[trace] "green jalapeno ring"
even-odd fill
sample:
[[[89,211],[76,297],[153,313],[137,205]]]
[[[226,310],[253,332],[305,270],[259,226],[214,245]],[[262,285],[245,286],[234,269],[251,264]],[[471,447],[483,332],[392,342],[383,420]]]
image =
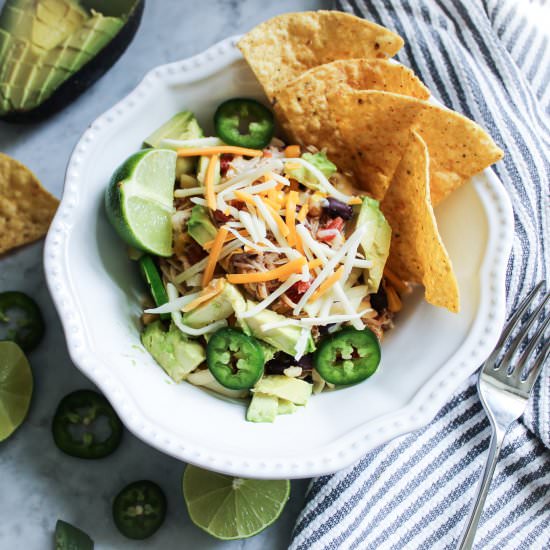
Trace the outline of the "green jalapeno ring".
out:
[[[226,101],[219,106],[214,114],[214,123],[217,134],[226,144],[255,149],[262,149],[270,143],[274,132],[274,120],[273,113],[266,107],[257,101],[245,98],[235,98]]]
[[[314,367],[322,378],[327,382],[337,385],[350,385],[358,383],[371,376],[377,369],[381,356],[380,344],[375,334],[368,328],[361,330],[349,327],[341,330],[327,337],[319,344],[314,356]]]
[[[153,259],[150,255],[144,255],[139,260],[139,264],[141,273],[148,286],[156,306],[160,306],[168,302],[168,298],[167,293],[162,281],[162,278],[156,265]],[[166,320],[170,320],[170,314],[160,314],[161,319]]]
[[[104,458],[114,452],[119,445],[123,434],[123,426],[118,416],[105,397],[92,390],[78,390],[65,396],[59,404],[55,413],[52,424],[52,432],[55,443],[60,450],[69,455],[77,458],[92,459]],[[107,420],[110,433],[108,437],[100,441],[91,431],[96,421],[104,416]],[[71,426],[83,428],[83,436],[79,439],[71,433]]]
[[[141,540],[149,537],[157,531],[164,521],[167,507],[166,498],[163,492],[157,484],[148,480],[140,480],[132,483],[123,488],[114,499],[112,512],[114,521],[117,527],[122,534],[130,539]]]
[[[41,312],[35,301],[27,295],[18,291],[9,291],[0,293],[0,323],[8,323],[10,319],[8,312],[13,311],[17,311],[21,312],[21,318],[16,321],[17,327],[12,331],[8,332],[7,340],[11,340],[18,344],[25,352],[31,351],[36,348],[42,339],[45,331],[45,326]]]
[[[231,328],[223,328],[212,335],[208,342],[206,353],[208,369],[220,384],[227,388],[236,390],[249,388],[253,387],[263,374],[265,360],[262,348],[255,338],[246,335],[241,331]]]

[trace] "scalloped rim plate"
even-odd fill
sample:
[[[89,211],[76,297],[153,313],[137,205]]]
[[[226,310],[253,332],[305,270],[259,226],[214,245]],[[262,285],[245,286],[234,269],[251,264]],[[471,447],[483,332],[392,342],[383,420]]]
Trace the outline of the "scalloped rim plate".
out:
[[[74,289],[77,265],[70,255],[69,242],[78,221],[89,206],[82,200],[85,168],[91,166],[94,145],[111,136],[121,120],[127,118],[160,87],[178,83],[183,86],[201,81],[226,70],[242,58],[236,46],[239,37],[231,37],[215,45],[200,55],[153,69],[129,95],[96,120],[79,140],[69,162],[62,200],[47,237],[44,255],[45,272],[48,284],[63,325],[71,358],[79,369],[104,392],[129,430],[145,442],[170,455],[205,468],[234,475],[261,478],[298,478],[330,473],[349,466],[375,447],[400,435],[425,426],[463,381],[474,372],[496,343],[505,319],[505,275],[513,234],[513,218],[511,204],[503,185],[491,170],[486,170],[470,183],[487,218],[487,240],[477,276],[478,299],[471,323],[460,346],[423,383],[403,406],[343,431],[332,440],[315,448],[285,450],[278,455],[272,451],[251,453],[238,445],[230,451],[220,448],[207,437],[187,436],[179,430],[168,428],[144,413],[122,377],[101,358],[97,345],[93,345],[92,331],[81,314],[82,295]],[[256,431],[260,441],[269,428],[259,424],[256,428],[266,432]],[[318,414],[319,408],[309,406],[302,414]],[[338,403],[333,396],[342,392],[332,392],[324,403]],[[201,392],[213,403],[219,403],[205,392]],[[293,422],[286,417],[280,422]]]

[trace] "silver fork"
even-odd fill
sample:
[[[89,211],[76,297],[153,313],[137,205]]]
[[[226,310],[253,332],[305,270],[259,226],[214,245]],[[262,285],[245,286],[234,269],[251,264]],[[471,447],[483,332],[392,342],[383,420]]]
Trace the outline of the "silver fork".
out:
[[[478,392],[492,427],[492,433],[487,460],[473,504],[468,522],[463,532],[459,550],[470,550],[474,542],[476,531],[506,432],[512,423],[521,416],[525,408],[532,388],[543,366],[550,355],[550,341],[544,335],[550,323],[550,316],[546,315],[545,308],[550,298],[550,294],[546,295],[524,321],[519,334],[513,335],[525,314],[537,300],[536,299],[545,282],[541,280],[522,302],[505,327],[497,345],[483,365],[478,378]],[[544,313],[544,319],[533,336],[529,337],[530,330],[534,328]],[[499,359],[504,346],[508,341],[510,345],[503,357]],[[521,356],[516,358],[522,346],[526,346],[521,352]],[[531,361],[531,368],[525,372]]]

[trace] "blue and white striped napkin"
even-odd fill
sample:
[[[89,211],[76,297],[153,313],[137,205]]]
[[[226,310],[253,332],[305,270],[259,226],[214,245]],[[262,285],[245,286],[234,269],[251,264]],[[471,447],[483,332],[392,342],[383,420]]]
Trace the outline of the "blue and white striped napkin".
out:
[[[510,313],[536,282],[550,275],[549,261],[550,121],[550,4],[539,0],[337,0],[337,7],[381,24],[401,34],[406,44],[396,59],[413,69],[441,102],[483,125],[505,152],[504,159],[493,168],[510,193],[515,213],[515,236],[507,277],[508,309]],[[490,428],[475,388],[476,378],[472,375],[426,429],[399,438],[375,450],[349,469],[313,480],[293,534],[291,550],[322,549],[431,549],[456,548],[488,449]],[[524,416],[511,428],[503,448],[478,531],[475,548],[514,549],[550,549],[550,365],[546,365]]]

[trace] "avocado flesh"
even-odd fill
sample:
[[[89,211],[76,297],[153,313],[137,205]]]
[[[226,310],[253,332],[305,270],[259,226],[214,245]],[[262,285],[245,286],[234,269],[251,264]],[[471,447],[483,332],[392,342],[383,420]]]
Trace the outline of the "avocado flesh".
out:
[[[161,146],[162,140],[167,139],[183,140],[200,138],[204,136],[203,132],[195,116],[189,111],[183,111],[175,115],[144,140],[144,146],[148,147],[157,148]]]
[[[290,402],[296,405],[305,405],[311,396],[312,390],[312,384],[296,378],[291,378],[284,375],[267,375],[259,380],[252,390],[255,393],[259,393],[273,396]]]
[[[301,335],[302,328],[292,325],[271,329],[264,332],[261,327],[265,324],[285,321],[286,317],[268,309],[265,309],[253,317],[248,317],[241,320],[254,337],[264,341],[277,349],[291,356],[296,355],[296,345]],[[309,353],[315,350],[315,346],[312,338],[310,334],[305,353]],[[247,304],[247,309],[253,308],[257,304],[249,301]]]
[[[122,0],[110,4],[109,13],[118,11],[122,17],[107,17],[97,12],[90,13],[77,0],[8,0],[0,14],[0,82],[4,95],[0,103],[0,117],[15,111],[30,111],[45,101],[67,80],[95,57],[119,32],[125,24],[129,9],[133,9],[140,1]],[[121,10],[126,7],[126,14]]]
[[[389,253],[391,238],[391,228],[380,209],[379,204],[377,200],[364,196],[356,221],[356,228],[367,224],[368,228],[360,244],[360,249],[366,259],[372,262],[372,267],[365,270],[364,277],[369,293],[377,293]]]
[[[200,205],[195,205],[191,211],[191,215],[187,223],[187,232],[198,244],[202,246],[216,237],[217,233],[217,229],[211,220],[207,208]]]
[[[210,300],[200,305],[196,308],[188,312],[183,315],[183,323],[193,328],[201,328],[216,321],[226,319],[235,313],[237,316],[244,311],[246,304],[244,299],[239,290],[233,285],[226,282],[222,292]]]
[[[178,383],[185,379],[187,375],[202,363],[206,357],[204,348],[201,344],[188,338],[182,333],[172,323],[168,331],[163,330],[161,321],[156,321],[145,328],[141,336],[141,339],[144,346],[157,362],[174,381]]]
[[[278,413],[278,397],[260,393],[254,393],[251,401],[248,407],[246,415],[246,420],[250,422],[257,422],[259,423],[266,422],[270,423],[274,421]]]

